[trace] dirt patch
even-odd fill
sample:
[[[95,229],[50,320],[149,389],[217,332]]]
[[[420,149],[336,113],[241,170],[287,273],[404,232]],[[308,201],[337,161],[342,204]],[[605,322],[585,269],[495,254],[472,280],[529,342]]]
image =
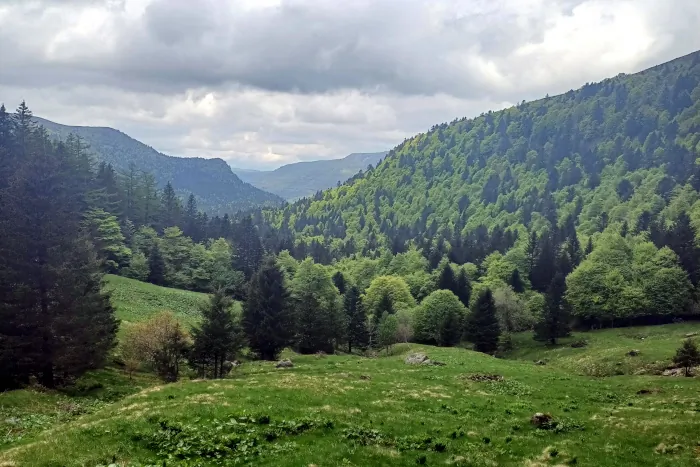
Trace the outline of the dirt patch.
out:
[[[506,380],[503,376],[495,374],[473,374],[466,376],[466,379],[477,382],[486,382],[493,381],[498,382]]]

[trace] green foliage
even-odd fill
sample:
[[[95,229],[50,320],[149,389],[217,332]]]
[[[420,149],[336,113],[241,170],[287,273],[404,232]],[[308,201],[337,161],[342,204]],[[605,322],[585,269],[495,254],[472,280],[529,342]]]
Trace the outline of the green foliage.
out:
[[[474,344],[474,350],[485,353],[492,353],[496,351],[498,347],[498,343],[501,332],[496,313],[496,307],[491,290],[487,288],[479,294],[467,321],[465,336],[468,340]]]
[[[115,273],[128,264],[131,256],[131,250],[125,246],[125,238],[122,232],[117,218],[101,209],[92,209],[85,214],[85,221],[89,229],[99,256],[102,259],[104,268],[107,273]]]
[[[369,342],[369,337],[367,327],[367,319],[361,302],[360,293],[357,287],[352,286],[347,291],[344,297],[343,307],[345,315],[345,321],[347,326],[346,339],[348,346],[348,353],[352,352],[353,347],[363,349]]]
[[[149,278],[150,271],[148,258],[142,252],[137,252],[132,255],[129,264],[130,265],[122,270],[123,276],[141,281],[145,281]]]
[[[374,279],[365,293],[362,298],[362,302],[365,312],[378,318],[381,317],[382,307],[388,298],[394,311],[404,308],[413,308],[415,305],[415,301],[406,282],[401,277],[393,276],[381,276]]]
[[[429,295],[415,310],[414,325],[415,341],[441,346],[452,346],[458,344],[462,336],[463,328],[467,314],[467,310],[457,297],[448,290],[438,290]]]
[[[690,376],[693,367],[700,365],[700,351],[694,341],[690,339],[686,339],[681,347],[677,350],[673,359],[673,363],[685,369],[685,376]]]
[[[380,320],[379,319],[377,334],[379,345],[386,348],[388,353],[391,346],[397,342],[398,338],[397,334],[398,332],[398,321],[396,315],[384,312]]]
[[[571,334],[570,323],[570,314],[569,305],[565,296],[566,292],[566,284],[564,276],[559,272],[554,278],[545,296],[545,305],[539,320],[535,325],[534,331],[534,340],[547,341],[554,346],[559,338],[567,337]]]

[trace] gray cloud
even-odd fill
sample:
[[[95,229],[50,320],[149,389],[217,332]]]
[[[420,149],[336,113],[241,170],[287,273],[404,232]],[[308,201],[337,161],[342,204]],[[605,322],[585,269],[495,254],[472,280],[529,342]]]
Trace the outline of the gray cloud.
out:
[[[439,122],[562,91],[621,72],[632,72],[700,48],[697,26],[700,22],[700,4],[695,0],[481,0],[466,2],[455,0],[392,0],[340,2],[301,0],[67,0],[0,0],[0,42],[3,46],[0,74],[0,98],[10,104],[25,97],[37,114],[66,123],[110,125],[116,127],[167,153],[222,157],[241,165],[272,166],[296,160],[342,156],[350,152],[387,149],[410,135]]]

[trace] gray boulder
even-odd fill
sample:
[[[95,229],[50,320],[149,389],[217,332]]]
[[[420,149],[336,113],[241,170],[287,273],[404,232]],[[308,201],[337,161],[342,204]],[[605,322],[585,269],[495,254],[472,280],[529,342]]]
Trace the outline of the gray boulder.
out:
[[[415,353],[407,356],[405,360],[406,365],[407,364],[414,365],[427,364],[424,362],[430,362],[429,358],[425,354],[421,353]]]
[[[280,361],[274,366],[277,368],[291,368],[294,366],[291,360],[287,359],[285,359]]]

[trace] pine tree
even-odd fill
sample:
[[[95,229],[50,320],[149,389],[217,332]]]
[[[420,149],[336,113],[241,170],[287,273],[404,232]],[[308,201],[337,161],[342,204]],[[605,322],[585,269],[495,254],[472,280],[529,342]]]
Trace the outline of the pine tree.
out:
[[[563,274],[557,273],[553,279],[547,291],[545,298],[545,305],[540,320],[535,326],[535,330],[534,339],[540,341],[547,341],[555,346],[557,338],[568,337],[570,334],[570,314],[569,305],[565,297],[566,289],[566,282]]]
[[[291,344],[295,331],[293,313],[290,302],[290,296],[284,285],[284,275],[273,258],[268,258],[257,273],[251,278],[244,307],[242,324],[251,350],[264,360],[274,360],[284,348]]]
[[[680,263],[687,273],[693,285],[697,286],[700,279],[700,250],[696,243],[696,234],[688,215],[684,212],[679,217],[667,236],[668,246],[678,255]]]
[[[540,239],[540,244],[538,248],[538,254],[535,261],[534,266],[530,273],[530,282],[535,290],[542,292],[546,290],[557,269],[556,270],[557,256],[556,247],[550,234],[544,234]]]
[[[191,193],[188,198],[184,213],[184,224],[183,231],[185,236],[192,238],[193,241],[197,242],[201,240],[202,234],[199,223],[197,207],[197,202],[195,196]]]
[[[514,289],[512,290],[517,293],[522,293],[526,290],[517,268],[512,271],[509,281],[509,285]]]
[[[20,114],[15,116],[15,132],[25,133],[10,149],[16,162],[9,184],[0,192],[0,324],[0,386],[6,388],[26,383],[31,376],[36,376],[45,387],[54,387],[59,381],[79,376],[89,369],[100,366],[113,346],[118,324],[108,296],[102,289],[102,277],[97,258],[82,221],[86,195],[85,186],[75,181],[90,177],[82,161],[63,144],[52,144],[45,132],[32,131],[33,123],[26,118],[32,114],[22,105]]]
[[[149,272],[148,277],[148,282],[157,285],[166,285],[166,267],[164,258],[157,243],[154,244],[149,254],[148,261]]]
[[[263,261],[264,251],[259,233],[252,221],[251,216],[246,216],[236,226],[234,238],[235,254],[233,258],[233,265],[235,270],[242,271],[248,280],[258,269]]]
[[[344,299],[344,309],[347,325],[347,333],[348,353],[352,352],[353,346],[356,348],[363,348],[367,346],[369,340],[366,317],[360,301],[360,293],[358,288],[353,286],[347,290]]]
[[[455,295],[457,296],[464,306],[468,309],[470,305],[470,303],[472,288],[471,284],[464,268],[460,268],[460,271],[457,278]]]
[[[87,226],[91,233],[92,238],[99,255],[102,259],[105,272],[110,273],[115,273],[128,263],[131,256],[131,251],[125,245],[125,238],[122,232],[116,217],[102,209],[92,209],[86,213],[85,220]]]
[[[586,248],[584,254],[585,257],[588,257],[593,250],[594,248],[592,237],[592,236],[588,238],[588,240]]]
[[[193,344],[189,360],[191,366],[202,376],[216,378],[222,378],[227,374],[223,363],[234,359],[243,346],[243,333],[233,314],[231,309],[233,301],[224,294],[222,290],[217,290],[210,298],[209,303],[201,308],[202,321],[200,325],[192,330]]]
[[[696,344],[690,339],[686,339],[681,347],[677,351],[673,359],[673,362],[680,367],[684,368],[686,377],[691,376],[692,368],[700,364],[700,352]]]
[[[474,344],[474,350],[485,353],[493,353],[498,349],[499,337],[501,333],[499,323],[496,314],[496,308],[492,293],[490,289],[485,289],[479,296],[475,304],[472,312],[467,322],[466,334],[465,338]]]
[[[437,284],[437,290],[447,290],[455,292],[457,290],[456,283],[453,270],[449,263],[445,263],[445,264],[440,274]]]
[[[338,271],[332,276],[332,278],[333,282],[336,287],[341,295],[344,295],[346,292],[346,280],[342,272]]]

